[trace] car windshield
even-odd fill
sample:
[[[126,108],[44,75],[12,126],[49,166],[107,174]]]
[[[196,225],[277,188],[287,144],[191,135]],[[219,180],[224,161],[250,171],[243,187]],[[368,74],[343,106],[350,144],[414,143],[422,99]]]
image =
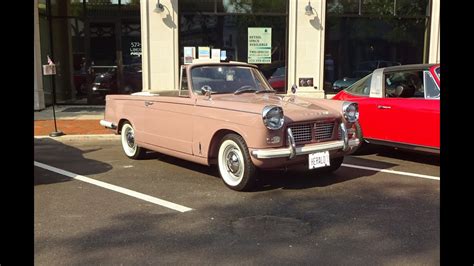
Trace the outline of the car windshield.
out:
[[[194,93],[201,94],[205,94],[205,92],[209,90],[213,93],[235,93],[235,94],[247,92],[273,91],[267,81],[260,72],[260,71],[252,67],[240,66],[217,66],[200,66],[192,68],[191,72],[192,88]]]

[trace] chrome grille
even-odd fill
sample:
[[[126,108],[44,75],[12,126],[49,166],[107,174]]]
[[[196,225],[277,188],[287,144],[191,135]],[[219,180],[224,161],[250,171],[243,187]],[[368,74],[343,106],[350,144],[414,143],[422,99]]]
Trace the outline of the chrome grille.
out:
[[[333,133],[334,129],[335,121],[331,121],[329,122],[313,122],[304,124],[290,125],[291,130],[296,144],[302,144],[306,143],[327,141],[333,139]]]
[[[317,142],[325,140],[332,139],[334,126],[334,122],[316,122],[315,125],[315,138]]]
[[[312,139],[312,130],[311,124],[303,124],[299,125],[296,125],[290,126],[294,139],[296,144],[304,142],[310,142]]]

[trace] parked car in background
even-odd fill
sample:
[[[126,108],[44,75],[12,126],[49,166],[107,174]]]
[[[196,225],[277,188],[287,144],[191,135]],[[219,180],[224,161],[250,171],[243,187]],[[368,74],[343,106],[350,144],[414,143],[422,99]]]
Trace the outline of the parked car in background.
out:
[[[440,64],[420,64],[418,65],[408,65],[380,68],[334,96],[333,99],[357,102],[361,116],[359,120],[360,126],[359,130],[365,142],[392,146],[435,153],[439,153],[440,141]]]
[[[358,80],[368,75],[378,68],[382,68],[387,67],[401,65],[401,63],[397,62],[388,61],[382,60],[376,60],[372,61],[367,61],[357,64],[356,70],[353,73],[352,77],[345,77],[334,82],[332,88],[332,92],[336,93],[348,87]]]
[[[101,71],[96,68],[95,72],[102,72],[96,74],[93,83],[89,86],[88,97],[88,104],[93,104],[104,101],[107,94],[130,94],[136,92],[142,91],[142,67],[141,63],[137,64],[125,65],[123,68],[123,84],[119,88],[118,84],[117,67],[115,66],[107,67],[105,71]]]
[[[338,101],[278,95],[255,65],[236,62],[217,63],[217,62],[186,64],[181,69],[180,86],[178,90],[163,90],[135,93],[131,95],[107,95],[104,120],[99,123],[103,126],[114,129],[120,134],[124,152],[129,158],[136,159],[143,157],[147,149],[206,165],[216,164],[224,183],[230,188],[238,191],[251,189],[256,182],[256,168],[267,169],[282,168],[293,165],[304,165],[309,169],[319,168],[325,171],[333,171],[339,168],[343,161],[344,155],[351,153],[359,144],[359,138],[356,133],[356,124],[358,120],[358,110],[357,103],[346,101]]]
[[[285,93],[286,91],[286,68],[285,61],[277,61],[269,65],[264,65],[260,68],[263,74],[267,79],[271,87],[279,93]]]

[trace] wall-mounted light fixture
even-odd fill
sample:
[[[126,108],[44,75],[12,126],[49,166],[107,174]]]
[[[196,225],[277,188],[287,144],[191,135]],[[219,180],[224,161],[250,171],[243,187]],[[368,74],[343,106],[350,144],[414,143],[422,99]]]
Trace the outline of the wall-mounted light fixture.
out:
[[[312,15],[314,15],[313,8],[311,5],[310,1],[309,1],[307,6],[305,8],[305,14],[309,16]]]
[[[156,7],[154,10],[154,12],[158,13],[162,13],[160,12],[164,11],[164,7],[160,2],[160,0],[157,0]]]

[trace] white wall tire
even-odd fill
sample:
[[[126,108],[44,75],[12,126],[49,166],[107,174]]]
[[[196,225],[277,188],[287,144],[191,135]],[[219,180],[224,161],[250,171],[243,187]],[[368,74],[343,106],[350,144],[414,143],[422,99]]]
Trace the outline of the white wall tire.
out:
[[[135,133],[134,129],[130,123],[129,122],[125,122],[122,126],[121,131],[121,142],[123,150],[126,156],[132,159],[138,159],[143,158],[146,152],[143,148],[139,147],[135,142]]]
[[[219,172],[226,186],[234,190],[241,191],[249,190],[254,187],[255,179],[255,167],[252,162],[249,154],[247,145],[241,136],[234,134],[227,134],[220,142],[218,156],[218,164]]]

